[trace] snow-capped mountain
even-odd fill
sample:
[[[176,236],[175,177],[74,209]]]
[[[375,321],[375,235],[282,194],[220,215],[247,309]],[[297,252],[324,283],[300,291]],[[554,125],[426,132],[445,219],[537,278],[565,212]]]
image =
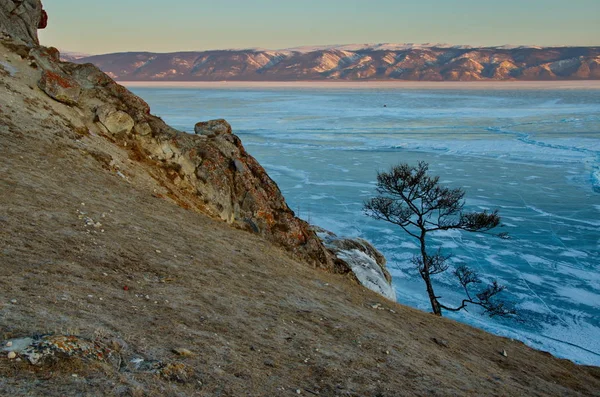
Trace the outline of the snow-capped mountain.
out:
[[[73,62],[79,59],[86,58],[91,56],[90,54],[77,52],[65,51],[60,51],[61,58],[64,62],[65,61]]]
[[[164,53],[132,52],[79,57],[67,56],[65,60],[81,63],[94,63],[113,78],[124,81],[230,81],[363,80],[461,81],[492,80],[565,80],[600,79],[600,47],[543,47],[521,46],[476,47],[441,44],[399,44],[381,43],[321,46],[309,46],[274,50],[254,49]]]

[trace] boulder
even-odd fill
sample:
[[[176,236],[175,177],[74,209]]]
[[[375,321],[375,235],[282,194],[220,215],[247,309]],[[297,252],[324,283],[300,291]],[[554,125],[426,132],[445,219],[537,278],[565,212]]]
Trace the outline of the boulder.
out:
[[[49,58],[53,61],[56,62],[60,61],[60,52],[57,48],[53,47],[45,47],[41,46],[35,50],[37,50],[40,52],[40,55]],[[30,55],[34,55],[31,52],[30,53]]]
[[[44,91],[48,95],[52,98],[60,102],[70,105],[75,105],[78,103],[81,92],[81,88],[78,83],[66,75],[57,73],[45,69],[40,80],[38,83],[38,87]]]
[[[134,132],[139,135],[144,136],[151,135],[152,133],[152,129],[149,124],[150,123],[144,122],[140,123],[137,123],[134,128]]]
[[[47,23],[47,15],[44,20],[43,15],[42,5],[40,0],[2,0],[0,3],[0,31],[7,33],[14,39],[19,40],[29,45],[38,45],[39,43],[37,32],[38,27]]]
[[[60,68],[59,64],[60,54],[59,50],[53,47],[36,46],[27,50],[27,54],[23,54],[22,58],[27,58],[41,70],[48,70],[60,76],[69,76],[69,79],[74,80],[72,76]],[[77,82],[80,87],[82,85]]]
[[[130,134],[134,127],[135,123],[131,116],[125,112],[117,110],[108,105],[98,107],[96,114],[100,122],[108,131],[114,135]]]
[[[232,134],[232,129],[230,124],[226,120],[222,119],[218,119],[216,120],[212,120],[205,122],[198,122],[195,126],[194,130],[196,134],[205,135],[209,137],[213,137],[219,135],[228,134]]]

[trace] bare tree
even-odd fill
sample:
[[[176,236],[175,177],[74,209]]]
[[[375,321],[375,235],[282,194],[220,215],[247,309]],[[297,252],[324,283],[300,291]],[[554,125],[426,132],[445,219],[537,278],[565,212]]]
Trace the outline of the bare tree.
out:
[[[476,293],[472,293],[472,288],[481,281],[475,272],[464,265],[458,266],[454,272],[467,297],[457,306],[449,306],[440,302],[440,297],[435,294],[432,283],[432,277],[449,269],[448,260],[451,256],[442,254],[440,249],[430,255],[427,250],[427,234],[442,230],[461,230],[469,232],[481,232],[486,233],[500,225],[500,218],[497,211],[464,212],[464,190],[447,188],[439,185],[439,177],[428,175],[428,163],[421,162],[415,167],[405,163],[391,168],[390,172],[380,172],[377,176],[377,188],[378,196],[367,201],[364,205],[364,212],[370,217],[400,226],[408,234],[420,242],[420,254],[413,257],[413,261],[424,281],[434,314],[441,316],[442,310],[457,311],[464,309],[470,304],[480,306],[490,316],[504,316],[515,314],[515,310],[494,298],[506,288],[494,281],[484,289]],[[495,235],[503,238],[508,238],[507,234],[502,233]]]

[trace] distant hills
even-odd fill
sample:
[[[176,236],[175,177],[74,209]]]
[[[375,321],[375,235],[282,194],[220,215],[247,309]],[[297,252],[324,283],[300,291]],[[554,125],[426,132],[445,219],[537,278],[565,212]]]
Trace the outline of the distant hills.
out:
[[[332,46],[302,47],[280,50],[247,49],[165,53],[131,52],[91,56],[69,53],[63,54],[63,59],[78,63],[93,63],[113,78],[122,81],[301,81],[338,80],[350,81],[373,80],[444,81],[510,80],[573,80],[600,79],[600,47],[541,47],[519,46],[484,47],[456,46],[441,44],[391,44],[387,43]]]

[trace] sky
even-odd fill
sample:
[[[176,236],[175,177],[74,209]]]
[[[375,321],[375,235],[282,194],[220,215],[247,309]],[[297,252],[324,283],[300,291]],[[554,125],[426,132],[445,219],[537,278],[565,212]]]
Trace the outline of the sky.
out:
[[[243,48],[281,49],[306,45],[377,43],[446,43],[456,45],[488,46],[509,44],[550,46],[557,45],[600,46],[600,0],[296,0],[77,0],[42,0],[49,15],[49,27],[39,32],[42,44],[56,47],[61,50],[96,54],[131,51],[167,52]]]

